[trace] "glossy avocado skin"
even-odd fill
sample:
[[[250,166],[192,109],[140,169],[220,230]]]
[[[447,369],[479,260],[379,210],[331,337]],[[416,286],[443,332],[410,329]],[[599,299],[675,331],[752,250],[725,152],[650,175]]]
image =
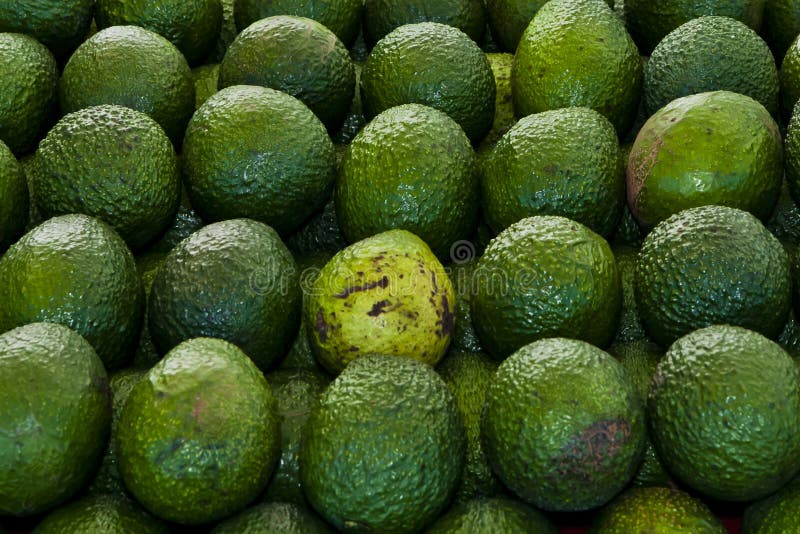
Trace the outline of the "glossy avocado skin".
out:
[[[490,130],[494,119],[496,88],[490,63],[476,43],[458,29],[434,21],[405,25],[394,30],[376,44],[363,69],[361,83],[364,110],[367,117],[371,118],[392,107],[409,103],[423,104],[443,111],[459,124],[472,142],[478,144]]]
[[[92,345],[108,370],[114,370],[122,367],[131,358],[140,331],[144,301],[143,290],[133,256],[121,238],[107,224],[86,215],[71,214],[52,218],[36,227],[11,246],[0,260],[0,303],[0,332],[36,321],[61,323],[81,334]]]
[[[29,211],[29,193],[26,179],[22,168],[7,145],[0,139],[0,200],[0,249],[0,253],[4,252],[24,231]]]
[[[690,532],[694,534],[725,534],[727,530],[703,502],[682,491],[673,488],[650,487],[628,489],[597,514],[590,531],[591,534],[628,534],[634,532],[647,532],[669,534],[677,532]]]
[[[618,134],[624,134],[631,125],[635,116],[642,82],[642,64],[636,47],[620,20],[602,0],[553,0],[540,9],[523,35],[516,52],[512,72],[512,90],[517,117],[549,110],[576,106],[589,107],[604,115],[615,127]]]
[[[652,439],[662,461],[676,478],[708,497],[730,501],[745,501],[761,498],[777,490],[800,470],[800,388],[800,371],[790,357],[780,346],[757,333],[737,326],[717,325],[694,331],[675,342],[659,365],[652,381],[648,399],[648,413]]]
[[[476,290],[477,277],[474,272],[478,262],[474,257],[476,253],[474,246],[466,249],[466,256],[460,259],[456,250],[452,262],[446,268],[454,286],[456,294],[455,328],[451,345],[451,349],[469,352],[483,352],[480,340],[475,330],[472,319],[471,300]]]
[[[481,0],[409,0],[402,2],[398,2],[391,0],[365,0],[364,9],[363,27],[366,41],[372,46],[393,30],[402,25],[424,22],[436,22],[456,27],[466,34],[477,43],[481,43],[486,29],[485,8]]]
[[[421,362],[402,357],[370,354],[353,361],[327,389],[311,412],[303,434],[300,456],[300,474],[305,493],[312,505],[335,527],[344,531],[371,530],[382,532],[417,532],[430,523],[440,514],[455,490],[464,465],[465,441],[464,430],[456,404],[447,386],[432,368]],[[342,447],[347,447],[348,454],[341,455]]]
[[[794,113],[788,125],[785,142],[785,176],[790,194],[796,205],[800,195],[800,113]],[[795,109],[798,109],[796,104]]]
[[[211,534],[330,534],[334,531],[312,511],[295,503],[271,502],[256,505],[231,518],[224,521],[211,530]]]
[[[62,0],[54,2],[42,2],[38,0],[13,0],[0,3],[0,32],[13,32],[31,35],[50,49],[55,56],[61,59],[67,58],[83,40],[89,29],[94,9],[94,0]]]
[[[97,465],[108,437],[111,409],[107,375],[102,363],[87,341],[65,326],[49,323],[32,323],[0,334],[0,358],[5,372],[0,375],[0,401],[4,407],[0,421],[0,515],[27,516],[41,513],[67,499],[82,487]],[[34,420],[38,431],[24,431]]]
[[[613,250],[615,259],[620,275],[622,290],[622,308],[619,325],[614,340],[614,344],[620,344],[640,340],[644,340],[648,337],[640,318],[635,298],[634,279],[634,274],[639,253],[639,249],[626,246],[614,246]]]
[[[512,0],[486,0],[486,4],[489,23],[492,32],[492,36],[505,52],[514,53],[523,34],[530,22],[541,7],[545,4],[548,0],[532,0],[528,1]]]
[[[132,389],[119,417],[115,436],[119,471],[128,490],[148,510],[162,519],[187,524],[202,524],[218,520],[242,509],[258,495],[266,485],[280,454],[280,426],[275,399],[262,373],[245,354],[233,345],[220,339],[195,338],[179,345],[154,366]]]
[[[311,215],[327,201],[336,176],[336,164],[334,148],[323,124],[303,103],[287,94],[268,88],[252,86],[234,86],[223,89],[209,98],[196,112],[188,126],[183,148],[183,176],[192,205],[204,221],[211,222],[234,218],[247,217],[267,223],[284,236],[298,229]],[[283,126],[290,123],[294,126],[288,129]]]
[[[426,533],[431,534],[470,534],[482,532],[502,532],[526,534],[556,534],[558,530],[544,514],[518,501],[506,498],[490,498],[481,497],[456,505],[436,521]]]
[[[143,534],[168,534],[168,528],[157,520],[145,512],[137,505],[131,502],[112,495],[98,495],[83,498],[57,510],[50,514],[33,530],[33,534],[72,534],[80,532],[99,534],[116,534],[120,533]]]
[[[729,91],[749,96],[763,105],[772,115],[777,117],[779,84],[777,67],[769,48],[757,33],[742,23],[727,17],[709,16],[691,20],[666,36],[655,49],[645,67],[644,86],[643,94],[647,112],[651,115],[675,99],[692,94],[721,90]]]
[[[219,88],[237,85],[260,85],[282,91],[299,99],[315,113],[332,133],[342,125],[354,96],[356,80],[355,70],[347,49],[333,32],[315,20],[284,15],[270,17],[255,22],[242,31],[231,44],[221,64],[219,76]]]
[[[541,509],[551,511],[579,511],[594,508],[607,502],[622,489],[635,474],[644,450],[646,433],[644,410],[635,386],[622,366],[609,354],[585,342],[562,338],[549,338],[526,345],[502,362],[488,391],[481,425],[486,453],[496,474],[521,499]]]
[[[406,104],[386,110],[373,119],[356,137],[346,150],[335,189],[336,214],[344,236],[353,242],[396,228],[408,230],[423,239],[439,258],[448,258],[454,243],[469,237],[477,221],[479,204],[478,178],[475,166],[475,155],[469,141],[457,123],[443,112],[418,104]]]
[[[511,85],[511,74],[513,63],[513,55],[508,53],[487,53],[486,56],[490,63],[495,80],[496,89],[495,112],[492,128],[477,148],[477,152],[481,154],[496,144],[500,139],[516,122],[516,117],[514,112]]]
[[[47,48],[30,36],[17,33],[0,33],[0,94],[4,95],[3,101],[0,105],[0,141],[4,142],[16,156],[20,157],[34,150],[48,118],[57,103],[57,89],[59,74],[55,59]],[[0,20],[0,32],[3,25]],[[0,7],[1,14],[4,7]]]
[[[588,108],[569,108],[538,113],[521,118],[481,161],[481,187],[484,215],[491,228],[498,233],[523,218],[535,215],[560,215],[581,223],[603,236],[609,237],[617,226],[625,198],[625,181],[619,170],[619,147],[615,130],[605,117]]]
[[[472,317],[475,328],[485,349],[495,358],[502,359],[530,342],[549,337],[567,336],[606,347],[613,338],[618,324],[622,295],[619,275],[611,248],[602,238],[581,224],[559,216],[536,216],[523,219],[506,229],[492,241],[478,262],[475,273],[477,288],[472,300]]]
[[[231,219],[206,226],[194,233],[169,253],[154,278],[148,305],[149,330],[153,340],[160,353],[165,353],[181,342],[196,337],[207,336],[225,339],[241,348],[262,370],[266,370],[288,352],[298,329],[301,300],[297,267],[290,253],[273,229],[262,223],[248,219]]]
[[[662,347],[667,347],[678,338],[696,329],[715,324],[732,324],[755,330],[771,338],[777,338],[785,324],[791,304],[792,285],[789,258],[781,243],[751,214],[737,209],[718,206],[705,206],[680,212],[657,226],[644,241],[634,274],[634,288],[638,311],[649,336]]]
[[[141,249],[160,235],[172,221],[180,203],[181,185],[178,161],[172,144],[157,123],[142,112],[117,105],[100,105],[79,110],[64,117],[53,127],[38,147],[32,166],[32,182],[36,205],[44,217],[74,213],[84,213],[105,221],[134,249]]]

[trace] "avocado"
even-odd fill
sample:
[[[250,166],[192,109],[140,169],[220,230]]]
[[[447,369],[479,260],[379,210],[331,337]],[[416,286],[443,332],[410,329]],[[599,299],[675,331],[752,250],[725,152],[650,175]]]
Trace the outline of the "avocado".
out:
[[[769,45],[776,61],[779,66],[787,51],[796,39],[800,31],[800,3],[795,0],[765,0],[764,5],[762,34]]]
[[[441,512],[455,491],[464,466],[465,434],[456,403],[446,384],[429,365],[410,359],[384,355],[369,355],[355,360],[332,382],[312,409],[303,433],[300,455],[300,475],[305,493],[314,508],[337,529],[349,531],[416,532],[432,522]]]
[[[800,209],[794,201],[791,194],[787,178],[783,183],[776,207],[771,217],[766,224],[767,229],[781,241],[787,250],[794,249],[800,244]],[[787,148],[787,161],[789,156]]]
[[[263,375],[248,357],[234,345],[220,339],[194,338],[175,347],[132,388],[119,416],[115,438],[119,471],[126,486],[133,496],[153,514],[163,519],[186,524],[201,524],[221,519],[242,509],[257,496],[266,485],[280,454],[280,427],[275,398]]]
[[[207,61],[218,63],[223,59],[228,47],[233,41],[238,33],[236,26],[234,15],[235,0],[221,0],[222,12],[222,16],[221,27],[210,56]]]
[[[404,25],[392,31],[377,43],[370,54],[362,72],[361,87],[365,116],[371,118],[392,107],[410,103],[428,105],[446,113],[461,126],[469,139],[477,145],[490,130],[494,119],[496,90],[493,72],[489,61],[477,44],[457,28],[434,22],[424,22]]]
[[[195,87],[195,109],[199,108],[210,97],[218,91],[218,84],[220,67],[219,63],[200,65],[192,70],[192,76]]]
[[[33,534],[72,534],[79,533],[106,534],[115,534],[128,532],[138,534],[169,534],[166,526],[145,512],[137,505],[131,502],[111,495],[98,495],[86,497],[58,509],[50,514],[33,530]]]
[[[517,48],[521,37],[535,15],[548,0],[486,0],[486,6],[489,25],[492,35],[502,50],[513,54]]]
[[[204,336],[221,338],[237,345],[264,371],[286,354],[290,347],[298,328],[301,298],[296,265],[290,253],[273,229],[262,223],[247,219],[234,219],[205,226],[184,240],[169,253],[154,278],[148,305],[149,330],[155,345],[161,353],[165,353],[184,340]]]
[[[343,234],[351,243],[391,229],[404,229],[417,235],[428,244],[439,258],[446,258],[454,244],[469,237],[475,226],[478,214],[478,177],[475,165],[475,155],[468,139],[457,123],[442,111],[418,104],[406,104],[391,108],[381,113],[363,128],[346,150],[335,189],[336,214]]]
[[[100,359],[87,341],[74,331],[64,326],[50,323],[32,323],[0,334],[0,360],[4,369],[0,376],[0,451],[0,516],[28,516],[41,513],[69,498],[79,490],[97,466],[104,449],[109,429],[111,409],[107,374]]]
[[[456,291],[455,317],[455,326],[451,348],[455,350],[461,350],[469,352],[479,352],[483,350],[472,320],[471,303],[472,298],[476,291],[477,278],[475,274],[477,251],[475,245],[468,241],[462,243],[460,247],[454,247],[452,263],[445,267]],[[463,250],[463,257],[457,255]]]
[[[624,246],[617,246],[612,249],[620,275],[622,290],[622,309],[618,328],[613,343],[624,343],[632,341],[647,339],[647,334],[641,321],[636,302],[634,284],[635,269],[640,249]]]
[[[0,254],[19,238],[24,231],[29,212],[29,193],[26,178],[22,167],[6,144],[0,139]]]
[[[100,218],[115,229],[131,248],[140,249],[160,235],[173,219],[180,203],[181,185],[177,156],[171,143],[158,124],[144,113],[116,105],[102,105],[82,109],[66,115],[51,129],[36,151],[32,179],[36,205],[45,218],[72,213],[82,213]]]
[[[557,534],[558,530],[552,522],[542,513],[518,501],[506,498],[493,498],[479,497],[472,500],[455,505],[445,514],[441,517],[427,530],[427,534],[487,534],[495,532],[500,533],[537,534]]]
[[[347,243],[340,229],[334,201],[330,200],[323,207],[313,214],[303,226],[286,239],[286,245],[293,253],[301,255],[311,255],[321,253],[335,253],[346,247]]]
[[[477,148],[479,154],[487,151],[495,145],[516,122],[516,117],[514,113],[511,85],[511,73],[513,62],[513,55],[508,53],[487,53],[486,56],[491,66],[495,81],[496,90],[495,105],[495,113],[491,129]]]
[[[456,27],[477,43],[481,43],[486,28],[485,9],[482,0],[405,0],[401,2],[394,0],[364,0],[363,27],[365,41],[372,46],[395,29],[404,25],[425,22],[436,22]]]
[[[183,147],[183,176],[192,205],[203,220],[211,222],[234,218],[247,217],[267,223],[284,236],[298,229],[308,218],[328,200],[336,172],[333,144],[320,120],[299,100],[277,90],[254,86],[235,86],[223,89],[208,99],[196,112],[188,126]]]
[[[489,245],[479,260],[475,271],[476,291],[472,298],[472,319],[483,346],[495,359],[503,359],[524,345],[542,338],[562,336],[584,340],[599,346],[607,346],[614,337],[619,319],[622,297],[620,279],[612,251],[605,240],[581,224],[560,216],[536,216],[520,220],[499,234]]]
[[[72,214],[52,218],[34,228],[8,249],[0,259],[0,303],[0,332],[37,321],[60,323],[73,329],[89,341],[108,370],[119,369],[129,360],[139,335],[143,309],[143,291],[133,256],[121,238],[105,223],[85,215]]]
[[[761,500],[756,501],[748,505],[743,514],[742,534],[782,534],[791,531],[796,528],[800,520],[798,513],[800,509],[800,481],[796,478],[788,483],[777,492]]]
[[[211,534],[328,534],[334,531],[312,511],[293,503],[272,502],[259,504],[252,507],[231,518],[227,519],[211,530]]]
[[[777,490],[800,470],[800,371],[790,357],[780,346],[757,333],[737,326],[717,325],[697,330],[681,338],[673,344],[659,363],[651,384],[648,401],[648,414],[653,442],[659,455],[671,474],[691,488],[711,498],[729,501],[746,501],[761,498]]]
[[[642,66],[637,49],[622,23],[603,0],[552,0],[540,8],[523,35],[516,52],[512,72],[512,91],[515,110],[518,117],[565,107],[588,107],[605,116],[614,126],[618,134],[624,134],[631,125],[635,116],[642,83]]]
[[[65,60],[84,39],[90,26],[94,10],[94,0],[75,0],[43,1],[37,0],[16,0],[0,3],[0,32],[13,32],[30,35],[49,48],[59,60]]]
[[[678,338],[696,329],[715,324],[733,324],[754,330],[776,339],[784,325],[791,305],[792,284],[789,259],[782,245],[753,215],[737,209],[719,206],[704,206],[683,211],[660,223],[647,237],[642,247],[634,274],[634,291],[638,312],[648,334],[656,342],[665,348]]]
[[[620,363],[607,353],[585,342],[566,338],[548,338],[524,346],[501,363],[487,392],[481,425],[485,450],[495,473],[522,500],[546,511],[583,511],[602,505],[611,499],[632,479],[641,460],[645,445],[646,429],[644,410],[635,385]]]

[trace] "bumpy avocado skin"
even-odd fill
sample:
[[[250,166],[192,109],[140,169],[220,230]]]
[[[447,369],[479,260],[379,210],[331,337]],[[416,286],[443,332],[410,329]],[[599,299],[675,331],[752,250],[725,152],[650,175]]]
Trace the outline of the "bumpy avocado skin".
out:
[[[263,223],[247,219],[233,219],[209,225],[194,233],[170,252],[154,278],[148,305],[149,330],[156,347],[164,354],[182,341],[196,337],[215,337],[225,339],[237,345],[264,371],[288,352],[298,328],[301,300],[297,268],[293,258],[274,230]]]
[[[577,511],[590,509],[606,503],[632,479],[641,460],[645,445],[646,429],[644,410],[635,386],[623,367],[612,356],[585,342],[562,338],[550,338],[526,345],[503,362],[487,392],[482,422],[482,432],[486,453],[496,474],[518,496],[530,504],[549,511]]]
[[[508,53],[487,53],[486,56],[490,63],[495,80],[496,89],[495,108],[495,114],[491,129],[477,149],[479,154],[485,152],[497,143],[516,122],[516,117],[514,112],[511,85],[511,73],[513,62],[513,55]]]
[[[800,388],[800,371],[790,357],[780,346],[757,333],[735,326],[717,325],[697,330],[675,342],[659,365],[652,381],[648,399],[648,414],[653,442],[663,462],[675,477],[702,494],[719,500],[744,501],[761,498],[777,490],[800,470]]]
[[[279,15],[289,15],[309,18],[317,21],[331,30],[348,48],[352,45],[359,33],[363,4],[362,0],[312,0],[301,2],[294,0],[273,0],[266,2],[259,0],[235,0],[233,9],[237,30],[241,32],[253,23],[264,18]]]
[[[545,4],[548,0],[531,0],[527,1],[513,0],[486,0],[487,13],[492,36],[504,52],[514,53],[524,32],[539,9]]]
[[[615,344],[624,343],[639,340],[643,340],[648,337],[640,318],[635,298],[634,279],[634,274],[639,253],[639,249],[625,246],[614,246],[613,252],[620,275],[622,290],[622,308],[619,325],[614,340]]]
[[[424,104],[445,112],[459,124],[473,143],[479,143],[490,130],[494,119],[496,89],[492,68],[486,56],[474,41],[458,29],[435,22],[425,22],[399,27],[382,39],[371,52],[362,72],[361,87],[365,114],[369,119],[394,106],[410,103]]]
[[[475,276],[475,269],[477,265],[475,245],[470,244],[465,249],[465,257],[458,257],[458,250],[454,250],[452,261],[446,268],[456,291],[456,311],[455,328],[451,348],[455,350],[460,350],[470,352],[479,352],[483,350],[472,320],[471,300],[477,289],[477,276]]]
[[[781,534],[792,531],[800,522],[800,484],[797,478],[784,485],[782,489],[770,496],[750,504],[744,511],[742,529],[742,534]]]
[[[431,534],[471,534],[485,532],[503,532],[525,534],[555,534],[559,531],[552,522],[542,513],[518,501],[506,498],[492,498],[478,497],[478,498],[453,506],[448,512],[437,520],[426,533]]]
[[[188,126],[183,148],[183,176],[192,205],[204,221],[211,222],[240,217],[252,218],[270,225],[283,235],[291,233],[328,200],[336,172],[334,148],[324,126],[312,112],[298,100],[280,91],[257,86],[234,86],[223,89],[208,99],[196,112]]]
[[[59,100],[63,112],[73,112],[87,107],[105,104],[114,104],[129,107],[145,113],[158,122],[175,145],[180,145],[187,124],[194,110],[195,92],[189,65],[183,55],[168,40],[154,32],[135,26],[116,26],[102,30],[83,43],[70,58],[64,69],[59,85]]]
[[[678,213],[657,226],[644,241],[634,274],[634,288],[638,311],[647,332],[653,340],[665,348],[678,338],[698,328],[716,324],[732,324],[755,330],[771,338],[777,338],[785,323],[791,304],[792,285],[789,258],[781,243],[751,214],[737,209],[718,206],[703,206]]]
[[[341,126],[352,102],[356,83],[355,69],[347,49],[333,32],[315,20],[290,16],[273,16],[256,22],[244,29],[231,44],[221,64],[219,76],[219,88],[237,85],[260,85],[282,91],[297,98],[309,107],[332,133]]]
[[[310,344],[319,361],[332,373],[338,373],[351,361],[366,354],[380,353],[413,358],[434,365],[440,361],[449,346],[454,331],[455,292],[447,273],[425,243],[415,235],[404,230],[391,230],[355,243],[339,253],[323,268],[306,297],[303,309]]]
[[[492,228],[498,233],[523,218],[535,215],[561,215],[581,223],[603,236],[609,237],[619,221],[625,197],[625,181],[619,170],[619,147],[615,130],[605,117],[588,108],[569,108],[539,113],[522,118],[481,161],[481,187],[484,215]]]
[[[15,32],[31,35],[49,48],[58,59],[66,59],[83,40],[89,29],[94,9],[94,0],[65,0],[44,2],[37,0],[14,0],[0,3],[0,32]]]
[[[0,308],[0,332],[36,321],[64,324],[82,335],[94,348],[108,370],[121,368],[130,358],[141,327],[144,299],[142,287],[133,256],[121,238],[105,223],[85,215],[72,214],[52,218],[36,227],[11,246],[0,260]]]
[[[676,489],[656,487],[628,489],[597,514],[590,531],[591,534],[629,534],[635,532],[645,532],[657,534],[724,534],[728,531],[702,501]]]
[[[304,507],[293,503],[271,502],[256,505],[231,518],[224,521],[211,530],[211,534],[328,534],[334,531],[312,511]]]
[[[0,139],[0,200],[0,240],[0,253],[4,252],[23,232],[26,224],[29,212],[29,192],[25,175],[21,166],[5,143]]]
[[[792,198],[797,205],[800,198],[800,113],[797,113],[800,105],[796,105],[795,110],[787,128],[785,143],[785,175],[787,184]]]
[[[248,357],[233,345],[220,339],[196,338],[181,344],[171,351],[133,387],[119,417],[115,436],[119,471],[127,488],[140,503],[161,519],[188,524],[202,524],[221,519],[244,508],[266,485],[280,454],[280,426],[275,399],[263,375]]]
[[[0,335],[0,358],[4,371],[0,376],[0,402],[4,408],[0,416],[0,494],[0,515],[29,516],[43,512],[73,495],[83,485],[98,463],[107,439],[111,414],[107,375],[102,363],[93,349],[81,336],[64,326],[50,323],[31,323]]]
[[[564,336],[584,340],[599,346],[607,346],[615,336],[621,308],[622,295],[620,279],[612,251],[605,240],[581,224],[559,216],[536,216],[519,221],[505,230],[492,241],[478,262],[475,272],[478,287],[472,299],[472,319],[482,344],[494,358],[503,359],[524,345],[542,338]]]
[[[769,45],[776,61],[780,65],[787,51],[793,43],[800,32],[800,3],[795,0],[765,0],[765,4],[763,16],[763,29],[762,34]]]
[[[409,0],[402,2],[397,2],[393,0],[365,0],[364,7],[363,29],[366,42],[373,45],[397,27],[408,24],[423,22],[436,22],[456,27],[466,34],[477,43],[481,43],[486,29],[485,8],[482,0]]]
[[[642,83],[642,64],[636,47],[622,23],[604,1],[596,0],[552,0],[540,9],[523,35],[515,55],[512,73],[512,92],[517,116],[522,117],[547,110],[579,106],[592,108],[608,118],[619,134],[623,134],[631,125],[635,116]]]
[[[74,213],[84,213],[106,221],[133,249],[140,249],[160,235],[172,221],[180,203],[181,187],[179,164],[173,146],[158,124],[144,113],[116,105],[102,105],[76,111],[65,116],[53,127],[38,147],[32,166],[34,199],[39,210],[44,217]]]
[[[141,509],[138,505],[115,496],[107,495],[98,495],[83,498],[59,509],[50,514],[33,530],[33,534],[73,534],[77,533],[110,534],[126,533],[137,534],[169,534],[169,529],[164,525]]]
[[[664,38],[654,50],[645,68],[643,95],[647,112],[651,115],[675,99],[692,94],[721,90],[730,91],[749,96],[763,105],[773,116],[777,117],[779,84],[777,67],[769,48],[757,33],[742,23],[727,17],[709,16],[694,19],[681,26]]]
[[[349,365],[324,393],[310,414],[303,436],[300,455],[301,479],[307,497],[312,504],[334,527],[345,531],[416,532],[432,522],[441,512],[455,490],[464,465],[465,441],[464,430],[455,401],[447,386],[431,368],[419,361],[383,355],[371,355],[360,358]],[[343,446],[349,453],[341,453]]]
[[[468,139],[457,123],[443,112],[420,104],[407,104],[388,109],[377,116],[360,132],[348,147],[342,163],[335,191],[336,214],[344,236],[352,243],[387,230],[401,228],[416,234],[427,243],[439,258],[447,258],[454,243],[468,238],[476,225],[479,205],[478,177],[475,166],[475,155]]]

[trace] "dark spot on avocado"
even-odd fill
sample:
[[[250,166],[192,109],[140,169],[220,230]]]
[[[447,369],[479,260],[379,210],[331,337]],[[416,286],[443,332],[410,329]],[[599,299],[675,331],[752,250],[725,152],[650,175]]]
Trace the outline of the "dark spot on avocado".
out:
[[[387,276],[383,276],[380,280],[373,282],[369,282],[362,285],[358,285],[347,288],[341,292],[334,295],[334,297],[342,299],[346,298],[352,294],[356,292],[360,292],[370,290],[378,287],[383,289],[388,286],[389,281]]]
[[[380,315],[385,312],[385,308],[391,303],[387,300],[382,300],[375,303],[367,314],[368,316],[372,317],[376,317]]]
[[[348,350],[348,351],[353,352],[357,352],[360,350],[359,347],[355,346],[356,345],[351,345]]]
[[[591,480],[595,474],[601,473],[609,458],[613,458],[627,443],[631,434],[630,422],[623,420],[603,420],[597,422],[575,435],[562,447],[556,468],[558,475],[577,475],[587,480]]]
[[[442,309],[441,319],[435,323],[442,326],[437,332],[437,333],[440,338],[450,335],[454,332],[454,314],[450,311],[449,302],[446,295],[442,295],[441,299]]]
[[[328,325],[324,318],[322,310],[320,309],[317,314],[315,327],[317,331],[320,342],[325,343],[327,338]]]

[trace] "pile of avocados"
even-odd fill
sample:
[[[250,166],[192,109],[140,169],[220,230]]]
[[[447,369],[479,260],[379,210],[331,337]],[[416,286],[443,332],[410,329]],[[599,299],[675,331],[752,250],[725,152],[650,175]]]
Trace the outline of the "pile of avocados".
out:
[[[800,532],[800,144],[800,0],[0,0],[0,534],[307,534],[340,532],[480,534],[586,532],[597,534],[788,534]]]

